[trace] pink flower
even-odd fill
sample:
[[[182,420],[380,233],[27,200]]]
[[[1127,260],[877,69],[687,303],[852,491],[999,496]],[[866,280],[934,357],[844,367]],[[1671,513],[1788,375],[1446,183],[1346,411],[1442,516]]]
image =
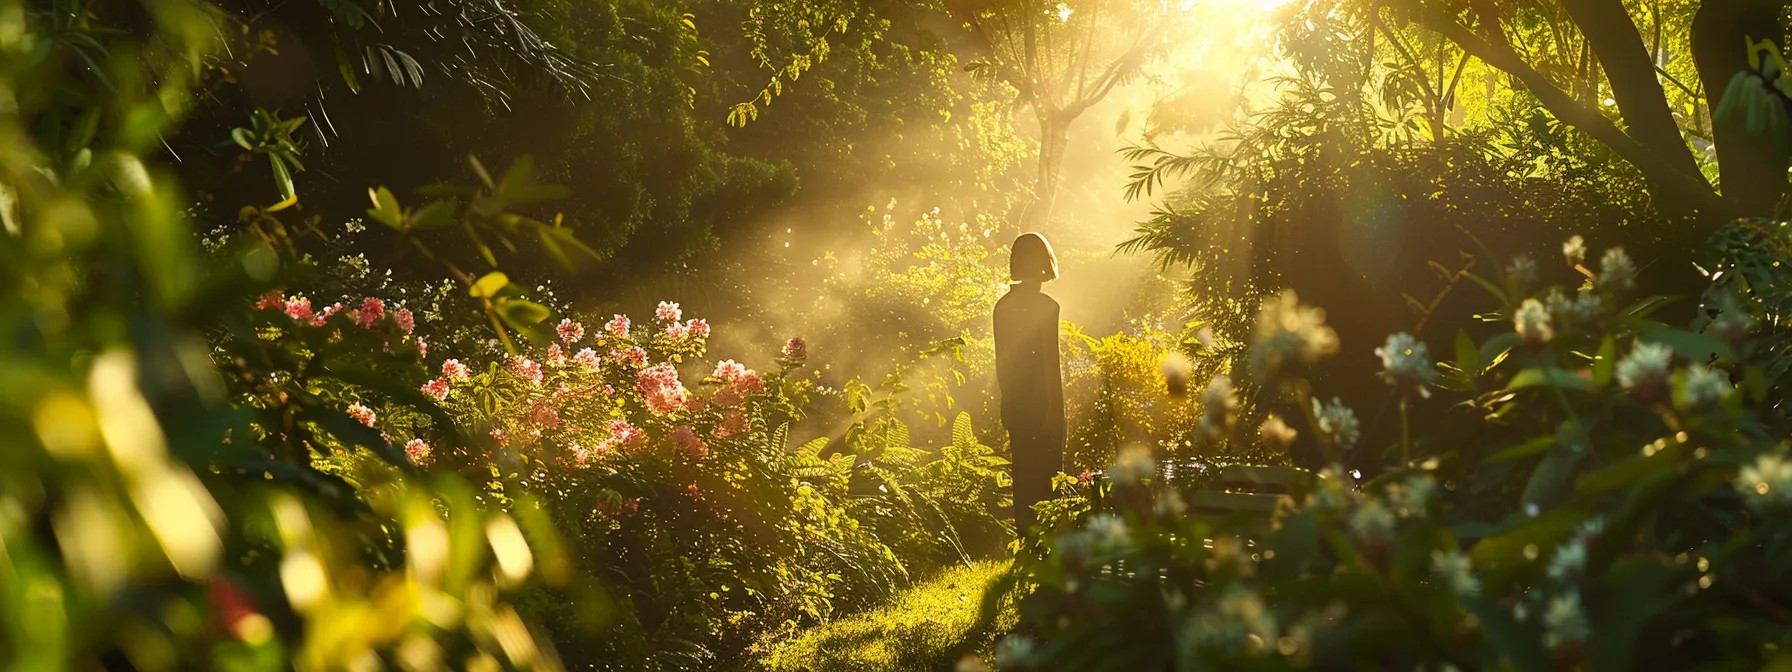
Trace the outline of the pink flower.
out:
[[[326,320],[342,310],[342,304],[338,302],[324,308],[322,312],[315,315],[312,322],[314,326],[321,326]],[[307,308],[310,304],[307,300]]]
[[[356,320],[363,328],[372,329],[384,316],[385,310],[383,300],[373,297],[366,297],[356,316]]]
[[[552,429],[558,427],[559,423],[559,417],[556,410],[550,405],[543,403],[533,407],[531,411],[531,421],[535,424],[543,428]]]
[[[667,326],[664,333],[669,338],[676,340],[682,339],[686,337],[688,332],[686,326],[680,323],[674,322]]]
[[[434,399],[439,402],[444,401],[448,396],[450,389],[449,383],[445,380],[438,378],[430,381],[421,386],[420,391],[424,394]]]
[[[422,336],[418,336],[415,340],[419,353],[420,358],[427,356],[428,349],[428,345],[426,341]]]
[[[468,380],[470,375],[469,369],[457,359],[449,359],[443,362],[441,371],[444,378],[458,382]]]
[[[729,385],[718,390],[711,398],[712,403],[722,406],[733,406],[743,402],[743,397],[740,392],[735,386]]]
[[[546,355],[546,360],[549,365],[555,368],[559,368],[564,366],[566,362],[566,358],[558,343],[550,345]]]
[[[314,314],[309,299],[302,297],[293,297],[285,301],[283,309],[288,316],[296,322],[302,324],[310,324],[314,321],[321,323],[321,319]]]
[[[494,428],[488,433],[492,438],[497,441],[500,446],[508,445],[508,438],[505,432],[500,428]]]
[[[688,400],[688,392],[678,377],[677,371],[671,364],[663,363],[643,370],[638,374],[637,391],[642,394],[644,403],[651,412],[658,414],[667,414],[684,408]]]
[[[806,359],[807,351],[805,341],[799,337],[794,337],[787,340],[782,350],[782,355],[792,366],[800,366],[802,362]]]
[[[540,364],[528,358],[520,356],[513,356],[508,364],[509,372],[533,385],[540,385],[544,379]]]
[[[745,366],[731,359],[719,361],[712,375],[712,376],[725,384],[732,383],[748,372]]]
[[[369,427],[374,426],[376,418],[375,413],[373,410],[359,403],[349,405],[346,412],[353,418],[362,424]]]
[[[693,428],[687,425],[681,425],[676,428],[672,435],[672,440],[680,452],[695,460],[700,460],[707,456],[707,446],[703,440],[697,436]]]
[[[690,335],[700,338],[707,338],[710,334],[710,326],[705,319],[699,318],[688,321],[686,328]]]
[[[255,310],[283,309],[286,302],[285,298],[280,290],[274,290],[259,297],[254,305]]]
[[[406,308],[400,308],[394,312],[394,319],[401,332],[408,334],[412,333],[414,326],[414,315]]]
[[[577,342],[584,336],[584,329],[581,324],[570,319],[566,318],[561,321],[556,329],[560,338],[569,345]]]
[[[637,368],[645,366],[647,362],[647,352],[638,346],[632,346],[627,348],[617,350],[612,352],[612,358],[619,363],[632,367]]]
[[[595,370],[599,367],[600,359],[592,348],[583,348],[573,358],[574,362],[584,369],[591,370]]]
[[[625,315],[619,314],[615,314],[611,320],[606,325],[606,331],[611,335],[618,338],[627,337],[631,326],[629,318]]]
[[[407,455],[412,462],[416,464],[422,464],[428,459],[431,453],[431,445],[422,439],[413,439],[406,444],[405,449]]]
[[[747,394],[757,394],[765,392],[762,378],[757,374],[749,369],[745,374],[738,379],[734,384],[743,392]]]
[[[607,445],[619,448],[627,448],[644,438],[644,432],[626,421],[621,419],[616,419],[609,422],[607,428],[609,436],[606,440]]]
[[[723,422],[719,425],[716,431],[716,436],[720,438],[726,438],[747,433],[751,429],[745,414],[738,410],[730,410],[725,414]]]
[[[658,305],[656,312],[656,316],[659,320],[667,322],[677,322],[682,317],[682,312],[678,303],[661,301]]]

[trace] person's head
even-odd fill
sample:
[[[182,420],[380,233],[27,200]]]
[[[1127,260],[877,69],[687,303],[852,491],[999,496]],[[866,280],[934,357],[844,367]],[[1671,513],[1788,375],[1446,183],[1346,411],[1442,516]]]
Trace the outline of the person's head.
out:
[[[1051,245],[1041,234],[1028,232],[1021,235],[1012,243],[1010,261],[1010,274],[1013,282],[1044,282],[1058,278],[1058,263]]]

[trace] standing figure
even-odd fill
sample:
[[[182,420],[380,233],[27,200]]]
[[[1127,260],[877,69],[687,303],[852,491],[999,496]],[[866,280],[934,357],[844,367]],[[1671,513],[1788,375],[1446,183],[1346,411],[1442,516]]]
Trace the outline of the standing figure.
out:
[[[1060,305],[1041,291],[1042,283],[1058,278],[1058,264],[1050,244],[1038,233],[1025,233],[1012,244],[1010,264],[1011,288],[998,302],[994,311],[994,344],[996,352],[996,372],[1000,390],[1002,421],[1010,436],[1012,477],[1017,536],[1024,538],[1034,522],[1032,504],[1051,498],[1051,478],[1061,470],[1066,434],[1058,338]]]

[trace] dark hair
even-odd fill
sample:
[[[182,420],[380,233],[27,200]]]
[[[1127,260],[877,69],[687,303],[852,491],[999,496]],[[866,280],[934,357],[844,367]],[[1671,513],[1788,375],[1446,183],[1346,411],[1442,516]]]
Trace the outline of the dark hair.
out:
[[[1031,280],[1044,282],[1058,278],[1058,263],[1051,245],[1041,234],[1028,232],[1021,235],[1012,243],[1010,261],[1010,273],[1012,280],[1017,282]]]

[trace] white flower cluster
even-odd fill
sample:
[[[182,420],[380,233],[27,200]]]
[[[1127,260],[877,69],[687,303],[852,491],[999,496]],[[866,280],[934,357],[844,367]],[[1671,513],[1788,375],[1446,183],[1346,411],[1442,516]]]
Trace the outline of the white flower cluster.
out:
[[[1545,630],[1544,643],[1553,648],[1570,641],[1584,641],[1590,633],[1590,625],[1582,607],[1578,592],[1570,592],[1550,599],[1545,608],[1543,616]]]
[[[1273,645],[1280,637],[1280,629],[1275,618],[1259,595],[1252,589],[1235,583],[1225,589],[1221,595],[1199,611],[1184,624],[1183,639],[1185,645],[1197,648],[1211,647],[1232,649],[1242,647]],[[1189,657],[1199,658],[1197,654]]]
[[[1588,250],[1581,235],[1573,235],[1562,245],[1562,251],[1568,266],[1577,266],[1584,262]]]
[[[1516,331],[1526,342],[1537,343],[1545,343],[1553,338],[1554,332],[1550,314],[1542,302],[1535,299],[1526,299],[1514,313],[1514,322]]]
[[[1280,416],[1271,414],[1259,428],[1258,433],[1260,445],[1264,448],[1272,450],[1285,450],[1292,446],[1298,436],[1298,431],[1288,426]]]
[[[1434,573],[1443,580],[1446,586],[1459,597],[1467,597],[1479,594],[1481,586],[1480,581],[1474,573],[1471,559],[1455,550],[1447,552],[1437,550],[1432,553]]]
[[[1384,539],[1392,532],[1396,520],[1394,513],[1376,499],[1368,499],[1352,513],[1347,522],[1352,532],[1358,537],[1364,539]]]
[[[1792,463],[1779,453],[1769,453],[1760,456],[1754,464],[1742,467],[1733,483],[1735,488],[1742,493],[1750,505],[1758,509],[1792,504]]]
[[[1114,483],[1135,484],[1155,475],[1156,464],[1148,448],[1138,445],[1129,445],[1120,450],[1113,465],[1107,470],[1107,474]]]
[[[1633,349],[1631,353],[1616,364],[1616,375],[1621,387],[1627,391],[1638,391],[1658,388],[1667,384],[1671,373],[1670,369],[1673,356],[1673,350],[1668,345],[1652,343],[1639,343]]]
[[[1011,634],[998,641],[995,650],[995,662],[998,670],[1013,670],[1022,669],[1030,666],[1034,663],[1035,653],[1035,646],[1032,640],[1025,635]]]
[[[1404,331],[1389,335],[1385,344],[1373,352],[1382,360],[1383,370],[1381,375],[1388,383],[1400,386],[1415,386],[1428,396],[1428,390],[1422,386],[1435,380],[1437,374],[1430,360],[1427,345]]]
[[[1626,290],[1633,287],[1637,270],[1633,261],[1621,247],[1614,247],[1607,250],[1601,257],[1601,268],[1597,281],[1600,288],[1614,291]]]
[[[1536,280],[1538,276],[1538,267],[1534,259],[1527,255],[1521,255],[1512,259],[1506,271],[1508,277],[1522,287],[1528,285]]]
[[[1197,426],[1197,432],[1203,441],[1213,442],[1223,438],[1230,433],[1235,422],[1237,405],[1230,376],[1218,375],[1211,379],[1203,395],[1203,415]]]
[[[1405,482],[1389,485],[1386,491],[1388,501],[1400,518],[1423,516],[1428,510],[1430,501],[1437,491],[1436,482],[1430,476],[1421,474],[1410,477]]]
[[[1554,288],[1545,296],[1544,303],[1552,319],[1558,323],[1586,323],[1598,320],[1604,311],[1603,301],[1598,294],[1591,292],[1579,292],[1571,299],[1559,288]]]
[[[1706,408],[1721,402],[1732,394],[1735,388],[1730,381],[1728,372],[1720,369],[1711,369],[1702,364],[1695,363],[1686,368],[1677,401],[1685,407],[1695,409]]]
[[[1325,311],[1320,308],[1301,305],[1296,294],[1291,289],[1272,299],[1267,300],[1258,314],[1256,336],[1252,353],[1254,369],[1259,377],[1266,379],[1275,376],[1283,365],[1291,363],[1312,363],[1336,353],[1339,347],[1336,331],[1325,324]]]
[[[1347,449],[1353,447],[1360,435],[1360,428],[1357,416],[1336,397],[1329,403],[1323,403],[1317,398],[1312,400],[1313,411],[1316,418],[1318,431],[1339,447]]]

